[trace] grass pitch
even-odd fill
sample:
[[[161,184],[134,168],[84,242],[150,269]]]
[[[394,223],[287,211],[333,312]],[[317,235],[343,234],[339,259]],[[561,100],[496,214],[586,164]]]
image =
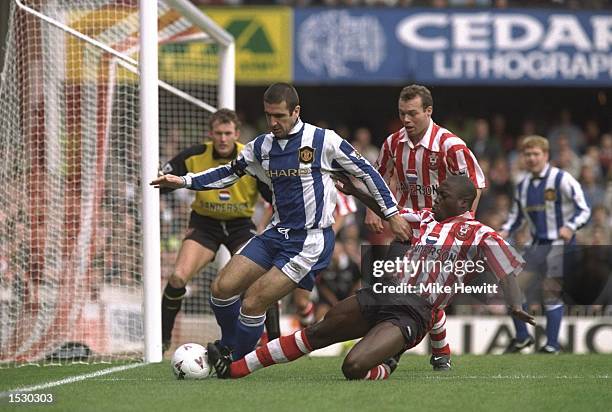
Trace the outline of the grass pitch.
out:
[[[354,410],[399,411],[416,410],[467,411],[594,410],[609,411],[612,404],[612,355],[558,355],[454,356],[453,372],[433,373],[425,356],[405,355],[396,371],[388,381],[345,381],[340,370],[342,358],[304,358],[289,364],[273,366],[237,381],[222,381],[215,378],[199,381],[175,381],[169,362],[143,366],[31,392],[53,394],[54,401],[50,404],[9,403],[8,391],[108,369],[112,365],[75,365],[60,367],[26,367],[0,370],[0,410],[30,409],[56,411],[223,411],[227,410],[238,411],[328,411]]]

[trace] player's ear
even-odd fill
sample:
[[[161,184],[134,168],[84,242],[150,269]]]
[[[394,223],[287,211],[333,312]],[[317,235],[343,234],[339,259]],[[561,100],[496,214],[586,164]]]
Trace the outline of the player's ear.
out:
[[[425,108],[425,113],[430,116],[431,116],[433,112],[433,107],[431,106],[429,106]]]
[[[301,107],[300,105],[296,105],[292,114],[296,116],[299,116],[300,114]]]

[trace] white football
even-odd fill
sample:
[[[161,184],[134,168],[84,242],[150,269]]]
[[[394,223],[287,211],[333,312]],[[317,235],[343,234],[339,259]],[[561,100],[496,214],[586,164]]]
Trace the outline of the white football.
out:
[[[187,343],[189,344],[184,344],[177,348],[172,359],[172,365],[173,371],[177,379],[204,379],[210,376],[211,369],[208,362],[207,349],[201,345],[194,343]]]

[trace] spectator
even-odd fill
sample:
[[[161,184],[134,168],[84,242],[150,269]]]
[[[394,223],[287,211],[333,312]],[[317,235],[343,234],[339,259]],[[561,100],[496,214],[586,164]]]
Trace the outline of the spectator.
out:
[[[481,117],[474,122],[474,129],[473,138],[471,141],[470,147],[477,159],[487,158],[491,160],[496,158],[500,152],[500,147],[498,142],[490,134],[489,122]]]
[[[571,113],[568,109],[563,109],[560,114],[560,119],[559,123],[551,128],[548,134],[551,150],[551,156],[553,159],[557,157],[558,153],[559,143],[563,136],[567,139],[570,147],[575,153],[579,153],[584,144],[584,137],[583,133],[578,126],[573,123]]]
[[[602,206],[604,203],[605,192],[603,188],[598,184],[592,167],[588,166],[583,166],[581,170],[580,179],[585,196],[588,204],[592,207]]]
[[[602,174],[608,177],[612,177],[610,173],[611,168],[612,164],[612,134],[607,133],[607,134],[602,135],[601,139],[600,150],[600,155],[599,162],[602,170]]]
[[[369,129],[364,127],[359,127],[361,128],[356,129],[351,142],[356,149],[372,164],[375,164],[378,158],[379,151],[378,148],[371,143],[372,135]]]

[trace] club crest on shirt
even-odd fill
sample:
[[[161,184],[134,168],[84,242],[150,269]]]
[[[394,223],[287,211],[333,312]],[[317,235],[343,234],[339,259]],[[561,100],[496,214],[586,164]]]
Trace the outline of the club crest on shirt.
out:
[[[428,167],[433,170],[437,169],[439,165],[439,158],[437,153],[435,152],[431,152],[428,157]]]
[[[353,150],[352,154],[351,152],[351,156],[352,156],[360,160],[363,160],[363,156],[356,150]]]
[[[460,225],[455,229],[455,233],[454,234],[455,238],[463,242],[469,239],[471,236],[474,229],[471,225],[470,225],[466,223]]]
[[[555,201],[556,199],[557,198],[555,189],[551,188],[549,188],[544,191],[544,199],[547,201]]]
[[[305,163],[312,163],[314,159],[314,157],[315,149],[311,147],[307,146],[306,146],[299,149],[299,158],[300,162]]]

